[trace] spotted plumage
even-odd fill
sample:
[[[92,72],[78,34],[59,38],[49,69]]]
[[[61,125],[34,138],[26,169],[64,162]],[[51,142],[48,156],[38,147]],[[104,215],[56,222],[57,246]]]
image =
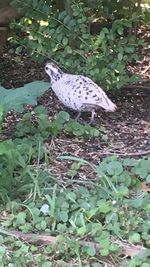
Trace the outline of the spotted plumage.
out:
[[[45,67],[45,72],[49,75],[51,80],[52,88],[59,100],[66,106],[70,108],[79,112],[78,119],[82,111],[90,111],[92,114],[90,123],[92,123],[94,118],[95,112],[100,107],[108,111],[112,112],[116,110],[116,105],[109,99],[104,91],[95,83],[89,78],[84,76],[80,75],[69,74],[62,71],[58,66],[53,63],[47,63]]]

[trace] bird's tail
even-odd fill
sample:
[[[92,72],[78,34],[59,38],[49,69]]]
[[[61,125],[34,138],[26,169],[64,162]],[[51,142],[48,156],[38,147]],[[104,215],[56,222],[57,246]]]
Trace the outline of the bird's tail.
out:
[[[102,102],[104,103],[101,103],[101,105],[106,111],[110,112],[114,112],[117,108],[117,106],[106,96],[108,95],[105,95]]]

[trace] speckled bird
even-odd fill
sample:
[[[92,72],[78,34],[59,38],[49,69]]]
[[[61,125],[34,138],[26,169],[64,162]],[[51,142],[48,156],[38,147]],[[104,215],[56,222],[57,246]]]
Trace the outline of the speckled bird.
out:
[[[107,111],[114,112],[116,109],[116,105],[109,99],[104,91],[95,83],[89,78],[85,76],[80,75],[70,74],[63,72],[56,64],[52,63],[47,63],[45,66],[45,70],[46,72],[49,76],[51,81],[52,89],[55,93],[59,100],[67,107],[79,112],[77,119],[80,117],[81,113],[87,111],[87,112],[91,112],[91,117],[90,124],[92,123],[94,118],[95,112],[100,107]]]

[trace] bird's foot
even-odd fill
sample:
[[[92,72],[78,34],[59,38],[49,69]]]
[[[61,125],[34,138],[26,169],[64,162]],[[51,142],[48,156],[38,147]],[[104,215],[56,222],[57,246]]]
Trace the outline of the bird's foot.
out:
[[[78,121],[81,115],[81,112],[79,112],[75,119],[77,121]]]
[[[90,125],[96,124],[94,122],[94,118],[95,114],[96,114],[94,109],[92,109],[91,114],[91,118],[89,124]]]

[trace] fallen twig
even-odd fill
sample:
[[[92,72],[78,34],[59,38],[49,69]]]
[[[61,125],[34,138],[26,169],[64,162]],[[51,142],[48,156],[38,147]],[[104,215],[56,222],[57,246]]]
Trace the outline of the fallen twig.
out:
[[[111,152],[107,151],[109,152],[103,152],[99,155],[103,155],[101,156],[105,155],[108,156],[106,155],[110,155],[125,156],[141,156],[148,155],[149,154],[150,156],[150,150],[145,151],[137,152],[126,153],[114,152],[116,151]]]
[[[59,237],[60,236],[56,237],[47,235],[43,235],[28,233],[22,233],[21,231],[13,230],[12,231],[0,228],[0,233],[3,234],[10,236],[13,236],[14,238],[21,239],[27,242],[32,243],[42,243],[43,245],[50,244],[54,244],[58,241]],[[118,245],[121,249],[122,254],[123,254],[127,256],[132,256],[136,255],[140,252],[147,249],[145,247],[138,245],[136,245],[128,244],[122,241],[118,240],[112,240],[112,242]],[[94,246],[96,251],[97,251],[98,253],[101,248],[100,244],[95,242],[79,240],[79,244],[83,247],[87,247]]]
[[[137,89],[150,90],[150,86],[138,85],[126,85],[128,86],[123,86],[122,89]]]
[[[150,68],[150,63],[149,66],[145,68],[146,69],[142,71],[142,74],[145,74]]]

